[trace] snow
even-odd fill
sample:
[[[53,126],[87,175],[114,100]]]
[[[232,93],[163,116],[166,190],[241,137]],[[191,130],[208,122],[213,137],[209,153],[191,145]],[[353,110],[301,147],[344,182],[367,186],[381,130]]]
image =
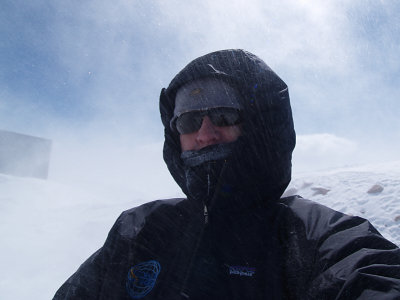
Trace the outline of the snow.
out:
[[[52,180],[45,181],[38,179],[14,177],[0,174],[0,232],[2,239],[2,246],[0,252],[0,299],[51,299],[57,289],[79,266],[87,258],[102,245],[111,226],[122,211],[152,200],[151,195],[159,195],[161,191],[150,190],[142,191],[143,187],[121,189],[103,185],[62,183]],[[348,214],[360,216],[369,219],[384,236],[396,244],[400,246],[400,161],[310,173],[295,173],[292,181],[285,194],[297,194]],[[367,193],[375,185],[380,186],[384,190]]]
[[[285,193],[286,195],[297,194],[309,199],[320,203],[341,212],[351,215],[359,216],[368,219],[380,232],[385,237],[399,246],[400,244],[400,161],[362,166],[357,167],[338,169],[331,171],[298,174],[294,176],[292,181]]]

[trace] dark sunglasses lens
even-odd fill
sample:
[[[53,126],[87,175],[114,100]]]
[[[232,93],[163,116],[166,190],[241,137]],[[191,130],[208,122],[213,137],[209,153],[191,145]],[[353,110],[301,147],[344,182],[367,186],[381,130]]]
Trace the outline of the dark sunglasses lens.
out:
[[[240,114],[238,110],[234,109],[230,109],[226,108],[227,109],[216,109],[209,112],[209,116],[213,124],[220,127],[236,125],[240,123],[241,121]]]
[[[178,117],[176,123],[176,128],[180,134],[186,134],[198,131],[200,129],[203,119],[205,115],[209,116],[210,120],[214,125],[219,127],[230,126],[238,124],[242,121],[238,110],[231,108],[222,108],[220,109],[214,109],[207,111],[197,111],[185,113]]]
[[[183,114],[177,118],[176,125],[177,131],[181,134],[186,134],[198,131],[200,129],[202,121],[203,116],[201,112],[189,112]]]

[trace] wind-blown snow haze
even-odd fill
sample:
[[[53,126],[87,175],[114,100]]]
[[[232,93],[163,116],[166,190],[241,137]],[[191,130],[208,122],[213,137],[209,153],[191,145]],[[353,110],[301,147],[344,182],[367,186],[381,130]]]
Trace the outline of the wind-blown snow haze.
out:
[[[160,89],[167,86],[175,74],[196,57],[219,49],[242,48],[259,56],[288,84],[298,142],[293,157],[293,174],[292,190],[339,210],[369,218],[389,238],[399,244],[398,178],[400,141],[400,75],[400,25],[398,13],[400,5],[397,1],[348,0],[332,1],[279,0],[267,1],[256,0],[227,2],[223,1],[129,1],[43,1],[3,0],[0,5],[0,130],[28,135],[52,141],[48,180],[0,174],[0,227],[3,243],[0,252],[0,299],[51,298],[57,288],[92,253],[100,247],[114,221],[122,210],[156,199],[182,196],[182,192],[171,177],[162,159],[163,132],[158,105]],[[384,188],[380,193],[368,194],[367,190],[377,183]],[[328,189],[325,195],[314,195],[312,188]]]

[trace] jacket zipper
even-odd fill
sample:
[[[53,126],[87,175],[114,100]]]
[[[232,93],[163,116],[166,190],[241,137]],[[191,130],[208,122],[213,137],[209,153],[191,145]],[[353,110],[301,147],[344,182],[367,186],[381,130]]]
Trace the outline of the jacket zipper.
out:
[[[207,201],[204,202],[204,224],[207,225],[209,221],[209,217],[208,212],[207,203],[209,203],[210,195],[210,186],[211,184],[210,179],[210,175],[208,171],[207,176]]]
[[[207,204],[211,203],[210,202],[211,194],[210,196],[211,191],[210,170],[208,170],[207,175],[207,199],[203,203],[204,226],[203,226],[198,238],[196,242],[196,245],[191,257],[185,276],[180,294],[180,295],[186,299],[189,299],[190,297],[188,294],[187,287],[187,283],[193,263],[198,251],[198,249],[202,240],[204,233],[205,229],[209,223],[209,217]],[[215,197],[215,193],[218,188],[220,184],[220,181],[217,185],[217,187],[212,196]],[[221,170],[220,177],[223,173],[225,168],[225,164]],[[207,166],[210,168],[210,165]]]

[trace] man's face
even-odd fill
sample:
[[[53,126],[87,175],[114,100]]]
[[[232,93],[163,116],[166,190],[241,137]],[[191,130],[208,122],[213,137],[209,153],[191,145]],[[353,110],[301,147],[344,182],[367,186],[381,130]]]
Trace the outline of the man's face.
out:
[[[217,126],[213,124],[210,118],[206,115],[203,119],[201,126],[198,131],[190,133],[184,134],[180,134],[180,138],[181,148],[182,151],[195,150],[199,150],[207,146],[223,143],[227,143],[235,141],[241,135],[241,131],[240,124],[236,125],[226,126]]]

